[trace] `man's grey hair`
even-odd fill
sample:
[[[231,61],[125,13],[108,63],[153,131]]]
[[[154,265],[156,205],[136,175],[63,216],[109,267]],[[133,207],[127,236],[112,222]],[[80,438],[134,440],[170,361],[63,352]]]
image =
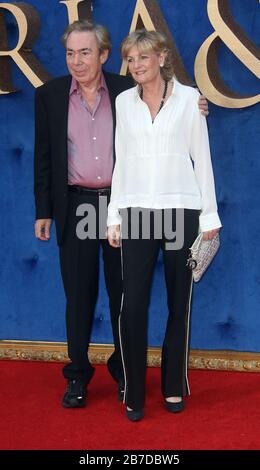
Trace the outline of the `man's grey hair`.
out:
[[[64,46],[66,47],[67,40],[69,36],[72,32],[92,32],[95,34],[99,48],[100,52],[107,50],[110,52],[112,47],[110,35],[108,31],[104,26],[97,24],[91,22],[87,20],[77,20],[67,26],[61,39]]]

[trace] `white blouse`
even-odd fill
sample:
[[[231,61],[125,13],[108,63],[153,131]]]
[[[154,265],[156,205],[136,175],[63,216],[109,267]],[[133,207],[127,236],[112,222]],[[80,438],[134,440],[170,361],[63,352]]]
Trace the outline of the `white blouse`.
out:
[[[182,85],[174,77],[174,84],[172,94],[156,117],[153,124],[148,106],[139,96],[138,87],[131,88],[118,95],[116,102],[117,121],[115,145],[116,149],[116,162],[112,180],[111,199],[108,208],[107,226],[121,224],[119,208],[136,207],[155,209],[174,208],[200,209],[200,230],[204,232],[221,227],[221,223],[218,215],[206,120],[202,115],[198,107],[198,91],[190,87]]]

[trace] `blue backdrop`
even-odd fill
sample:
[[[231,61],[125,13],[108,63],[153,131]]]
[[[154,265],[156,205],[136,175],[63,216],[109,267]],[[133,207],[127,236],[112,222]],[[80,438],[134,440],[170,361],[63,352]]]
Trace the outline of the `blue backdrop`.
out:
[[[221,234],[221,249],[209,270],[199,285],[194,288],[191,339],[191,348],[208,349],[228,349],[244,351],[260,351],[260,266],[260,213],[259,209],[260,175],[259,140],[260,118],[259,104],[245,109],[225,109],[210,104],[210,114],[208,121],[220,216],[224,227]],[[58,254],[54,232],[49,244],[38,241],[34,238],[33,167],[34,120],[33,111],[34,88],[16,66],[12,64],[13,81],[20,91],[14,94],[0,95],[0,205],[1,209],[0,230],[0,287],[1,339],[64,341],[65,337],[64,307],[65,303],[58,266]],[[201,44],[213,30],[207,15],[207,0],[157,0],[159,4],[178,47],[188,73],[194,78],[193,67],[196,54]],[[55,0],[27,0],[38,11],[42,22],[41,33],[32,51],[53,77],[66,73],[64,54],[60,39],[68,20],[66,7]],[[114,48],[105,69],[119,73],[121,65],[119,54],[119,44],[129,31],[136,0],[93,0],[93,19],[107,26],[111,32]],[[219,53],[219,65],[222,76],[231,89],[245,95],[252,95],[260,92],[257,80],[222,43]],[[150,311],[149,344],[156,346],[161,344],[165,325],[166,313],[165,290],[161,258],[158,263],[154,280]],[[260,8],[258,0],[230,0],[229,5],[233,16],[250,38],[259,46]],[[96,311],[92,341],[99,343],[111,343],[112,339],[107,302],[102,273],[99,298]],[[17,40],[17,26],[12,14],[6,14],[10,46],[15,45]]]

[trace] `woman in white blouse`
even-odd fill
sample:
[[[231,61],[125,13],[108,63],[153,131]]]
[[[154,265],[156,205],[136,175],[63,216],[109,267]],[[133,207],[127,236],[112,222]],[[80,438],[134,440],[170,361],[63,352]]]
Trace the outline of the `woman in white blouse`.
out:
[[[140,30],[132,33],[122,43],[122,56],[127,61],[130,73],[138,86],[119,94],[116,101],[117,120],[116,139],[116,163],[113,175],[111,198],[108,210],[108,238],[111,245],[117,248],[121,243],[124,288],[120,321],[121,342],[126,384],[125,392],[126,414],[131,421],[140,420],[144,415],[148,309],[152,276],[159,250],[163,252],[169,314],[162,352],[162,391],[167,411],[180,413],[184,408],[183,396],[190,394],[187,376],[189,321],[192,284],[191,272],[186,266],[189,250],[200,229],[205,239],[212,239],[221,226],[217,208],[206,121],[200,112],[197,104],[199,93],[193,88],[180,84],[174,77],[166,39],[160,32]]]

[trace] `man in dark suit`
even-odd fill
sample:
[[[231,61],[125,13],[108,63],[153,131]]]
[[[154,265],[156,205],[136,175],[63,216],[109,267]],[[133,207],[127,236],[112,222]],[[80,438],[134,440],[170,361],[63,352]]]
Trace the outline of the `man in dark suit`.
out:
[[[62,404],[68,408],[82,407],[86,405],[86,389],[94,371],[87,354],[98,292],[99,252],[101,245],[103,250],[105,281],[108,294],[115,350],[108,360],[108,368],[112,376],[118,383],[119,398],[123,399],[124,379],[120,348],[118,321],[121,303],[122,291],[120,252],[111,247],[100,229],[99,220],[106,220],[106,213],[99,215],[104,198],[109,202],[111,180],[114,161],[115,101],[118,94],[134,85],[132,79],[102,71],[102,66],[106,61],[111,48],[111,43],[107,30],[101,26],[84,21],[75,22],[67,27],[63,37],[66,53],[67,64],[70,75],[53,80],[36,89],[35,106],[35,192],[36,213],[35,234],[38,239],[45,241],[49,240],[52,220],[56,223],[57,240],[59,245],[61,271],[67,303],[66,310],[68,353],[71,362],[63,367],[63,375],[68,381]],[[94,208],[96,237],[85,238],[79,237],[77,208],[83,204]]]

